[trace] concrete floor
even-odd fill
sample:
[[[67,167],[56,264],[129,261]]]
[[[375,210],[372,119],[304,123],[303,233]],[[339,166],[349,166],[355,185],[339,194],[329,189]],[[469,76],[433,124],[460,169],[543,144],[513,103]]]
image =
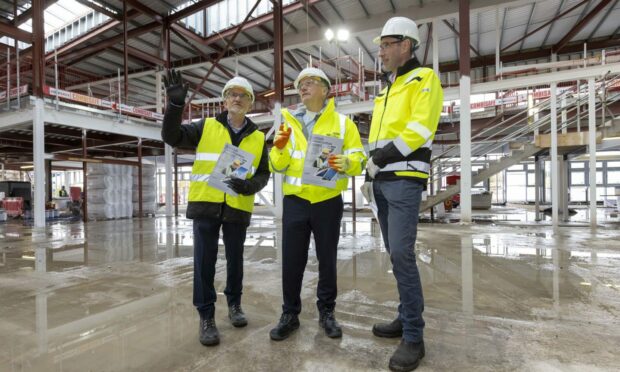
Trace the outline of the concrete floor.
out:
[[[315,299],[318,266],[312,252],[304,280],[302,326],[294,336],[278,344],[269,340],[268,332],[280,316],[281,296],[279,232],[273,218],[257,216],[250,228],[246,244],[243,306],[250,322],[247,328],[235,329],[228,323],[223,293],[225,273],[224,250],[220,251],[216,281],[219,294],[216,318],[221,334],[221,345],[206,349],[197,340],[198,317],[192,305],[192,233],[190,220],[157,218],[53,225],[42,231],[12,223],[0,224],[0,371],[365,371],[386,370],[389,357],[399,341],[374,338],[370,332],[373,322],[391,320],[395,314],[398,297],[388,255],[383,248],[377,226],[364,216],[356,224],[356,235],[349,218],[343,225],[339,255],[339,293],[336,315],[345,330],[342,340],[328,339],[318,327]],[[416,248],[426,302],[426,354],[419,371],[617,371],[620,364],[620,233],[617,226],[600,228],[595,233],[586,227],[563,228],[555,237],[548,226],[421,224]]]

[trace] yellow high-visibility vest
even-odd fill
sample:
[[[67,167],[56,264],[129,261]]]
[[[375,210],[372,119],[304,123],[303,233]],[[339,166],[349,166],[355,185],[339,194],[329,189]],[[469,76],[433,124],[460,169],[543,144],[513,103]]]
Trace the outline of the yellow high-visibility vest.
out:
[[[199,143],[196,149],[196,158],[193,164],[192,171],[190,178],[190,188],[188,198],[189,202],[207,202],[220,203],[225,202],[230,207],[252,213],[254,203],[254,195],[240,195],[236,197],[226,194],[222,191],[208,185],[208,179],[216,164],[218,159],[224,148],[225,144],[233,144],[227,128],[221,123],[214,118],[206,118],[202,135]],[[254,155],[252,167],[248,173],[247,179],[251,178],[255,173],[261,159],[263,148],[265,141],[263,132],[256,130],[240,141],[239,148]]]
[[[290,138],[286,146],[282,150],[272,147],[269,155],[271,172],[284,173],[283,186],[283,195],[294,195],[315,203],[333,198],[348,188],[348,177],[343,177],[337,180],[335,189],[314,185],[305,184],[301,182],[308,142],[303,133],[302,124],[286,109],[282,110],[283,119],[292,130]],[[360,175],[365,166],[366,158],[356,125],[347,117],[336,112],[334,100],[330,99],[313,128],[312,134],[335,137],[343,139],[343,147],[341,153],[349,158],[351,167],[344,173],[348,176]]]

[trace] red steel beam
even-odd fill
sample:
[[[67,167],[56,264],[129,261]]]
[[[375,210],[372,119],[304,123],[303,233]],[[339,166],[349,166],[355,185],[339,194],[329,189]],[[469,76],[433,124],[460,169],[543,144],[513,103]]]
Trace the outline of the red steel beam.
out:
[[[162,24],[164,20],[164,17],[151,8],[141,3],[137,0],[124,0],[122,4],[128,4],[135,9],[149,16],[159,23]]]
[[[274,70],[275,94],[274,98],[276,102],[282,103],[284,98],[284,77],[283,54],[284,49],[283,46],[283,17],[282,0],[273,0],[273,12],[274,46]]]
[[[33,7],[30,7],[22,13],[16,16],[12,23],[16,26],[19,26],[27,21],[32,18]],[[53,4],[57,2],[59,0],[45,0],[44,7],[45,8],[46,8]]]
[[[6,23],[0,22],[0,34],[7,36],[11,38],[16,39],[25,43],[32,43],[33,38],[33,34]]]
[[[459,31],[446,20],[443,20],[443,21],[455,34],[459,39],[459,40],[463,39],[460,37],[460,35]],[[470,49],[479,57],[481,56],[477,49],[475,48],[470,44],[469,45]],[[466,38],[469,39],[469,37]],[[468,28],[469,30],[469,25]]]
[[[221,59],[226,53],[236,37],[239,34],[243,27],[248,21],[259,4],[260,4],[261,0],[257,0],[252,8],[248,13],[244,20],[236,29],[236,31],[228,41],[227,44],[218,55],[216,59],[211,62],[211,66],[199,84],[197,85],[189,99],[188,102],[191,102],[194,98],[198,90],[201,89],[207,79]]]
[[[95,37],[99,36],[108,31],[109,31],[122,24],[122,20],[109,20],[85,34],[65,44],[61,47],[57,49],[57,51],[59,58],[65,53],[72,52],[79,46]],[[132,9],[127,13],[128,19],[136,18],[141,12]],[[100,50],[105,48],[99,48],[99,43],[92,46],[83,48],[81,50],[92,48],[92,50]],[[46,55],[46,60],[50,60],[54,58],[54,52],[51,52]]]
[[[243,23],[225,30],[223,30],[212,36],[205,38],[206,45],[208,45],[222,39],[230,36],[236,33],[238,29],[245,30],[273,21],[274,16],[274,12],[269,12],[246,23]],[[283,7],[282,12],[283,16],[302,9],[306,6],[303,2],[299,1]],[[305,4],[313,5],[322,1],[323,0],[307,0]]]
[[[203,0],[196,3],[173,14],[165,18],[168,22],[173,23],[195,13],[208,7],[221,1],[222,0]]]
[[[123,41],[123,35],[122,33],[99,43],[82,48],[76,51],[69,52],[60,57],[59,55],[59,60],[71,60],[73,62],[85,56],[110,47]],[[133,29],[128,32],[128,38],[130,39],[140,35],[154,30],[160,26],[157,22],[153,22]]]
[[[560,18],[576,9],[590,1],[591,0],[584,0],[565,11],[559,14],[543,24],[535,29],[529,32],[522,37],[513,42],[507,46],[501,49],[501,53],[507,50],[518,43],[535,33],[543,29],[550,24],[554,22]]]
[[[559,51],[576,35],[606,6],[610,3],[611,0],[602,0],[601,2],[576,24],[573,27],[553,48],[553,53],[557,53]]]
[[[159,66],[157,65],[165,66],[165,60],[153,55],[147,53],[136,48],[131,46],[127,46],[128,55],[134,58],[143,62],[149,63],[150,65]],[[123,51],[114,47],[108,48],[108,49],[120,54],[124,53]]]

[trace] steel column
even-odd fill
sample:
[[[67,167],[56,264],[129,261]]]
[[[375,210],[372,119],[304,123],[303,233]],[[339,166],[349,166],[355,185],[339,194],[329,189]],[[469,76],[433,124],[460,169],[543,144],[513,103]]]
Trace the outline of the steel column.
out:
[[[42,98],[36,98],[33,110],[33,157],[34,189],[33,214],[35,227],[45,227],[46,223],[45,218],[45,188],[45,173],[44,147],[45,143],[44,134],[44,102]]]
[[[45,39],[44,32],[44,0],[33,0],[32,4],[33,12],[32,22],[33,34],[33,40],[32,44],[33,52],[33,58],[32,62],[33,66],[33,92],[36,97],[43,97],[43,86],[45,83],[45,66],[44,43]]]
[[[558,210],[559,200],[559,191],[560,187],[559,180],[558,148],[557,117],[557,83],[553,82],[550,88],[550,105],[551,127],[551,187],[552,209],[552,225],[556,233],[559,226]]]
[[[129,76],[128,67],[128,40],[127,19],[128,15],[127,14],[127,2],[123,1],[123,45],[123,57],[124,79],[124,92],[125,104],[129,104],[128,97],[128,90],[129,92],[128,83]]]
[[[83,185],[82,189],[83,197],[82,203],[83,207],[83,221],[85,224],[88,220],[87,207],[87,191],[88,193],[87,186],[87,162],[83,160],[82,164],[83,176]],[[82,128],[82,158],[85,159],[87,158],[87,130]]]
[[[596,208],[597,196],[596,169],[596,120],[595,93],[596,95],[595,86],[595,79],[592,77],[588,79],[588,128],[589,134],[588,139],[589,161],[589,200],[590,222],[591,228],[596,228],[597,222]]]
[[[471,188],[472,177],[471,170],[471,124],[470,101],[470,42],[469,11],[469,0],[459,0],[459,28],[460,40],[459,49],[460,81],[459,92],[461,105],[460,120],[460,135],[461,143],[460,150],[461,164],[460,181],[461,189],[460,204],[461,222],[468,223],[472,221]]]
[[[142,153],[142,138],[138,138],[138,147],[137,151],[138,159],[138,217],[141,218],[143,217],[143,191],[142,176],[143,172]]]
[[[433,69],[438,76],[440,75],[439,66],[439,24],[438,19],[434,18],[432,21],[433,25],[432,26],[432,51]]]

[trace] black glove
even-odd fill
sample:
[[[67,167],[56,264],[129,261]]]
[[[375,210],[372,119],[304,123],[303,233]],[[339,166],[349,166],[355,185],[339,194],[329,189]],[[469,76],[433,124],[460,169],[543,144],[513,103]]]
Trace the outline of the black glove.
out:
[[[164,83],[169,101],[176,105],[181,106],[185,105],[185,99],[188,91],[189,83],[183,83],[183,79],[181,73],[173,69],[167,71],[167,77],[165,76],[163,77]]]
[[[224,182],[234,191],[239,194],[246,195],[250,195],[254,194],[252,187],[251,181],[238,178],[230,178]]]

